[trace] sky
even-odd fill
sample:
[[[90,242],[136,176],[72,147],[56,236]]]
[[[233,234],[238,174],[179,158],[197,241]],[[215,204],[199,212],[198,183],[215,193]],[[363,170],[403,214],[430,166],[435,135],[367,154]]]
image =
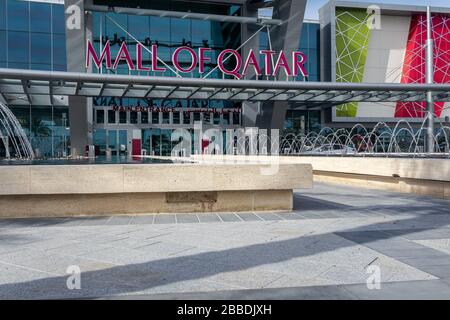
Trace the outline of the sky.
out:
[[[363,0],[356,0],[356,2],[366,2],[375,4],[376,3],[402,4],[413,5],[418,5],[422,6],[427,5],[439,7],[450,7],[450,0],[425,0],[421,1],[415,0],[377,0],[373,1]],[[305,18],[308,19],[318,20],[318,12],[319,8],[329,1],[327,0],[308,0],[306,9]]]

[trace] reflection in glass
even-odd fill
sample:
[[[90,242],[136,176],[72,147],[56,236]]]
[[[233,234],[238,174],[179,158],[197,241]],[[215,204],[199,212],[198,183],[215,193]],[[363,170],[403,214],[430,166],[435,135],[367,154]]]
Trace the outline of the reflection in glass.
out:
[[[141,114],[141,123],[144,124],[148,124],[149,117],[149,113],[146,111],[142,111]]]
[[[115,124],[116,122],[116,111],[112,110],[108,110],[108,124]]]
[[[9,30],[20,31],[29,31],[29,23],[30,19],[29,14],[29,8],[30,2],[24,1],[8,0],[7,5],[7,10],[8,26]]]
[[[125,111],[119,111],[119,123],[121,124],[125,124],[127,121],[127,112]]]
[[[104,116],[104,110],[102,109],[97,109],[96,112],[96,123],[99,124],[104,124],[105,117]]]

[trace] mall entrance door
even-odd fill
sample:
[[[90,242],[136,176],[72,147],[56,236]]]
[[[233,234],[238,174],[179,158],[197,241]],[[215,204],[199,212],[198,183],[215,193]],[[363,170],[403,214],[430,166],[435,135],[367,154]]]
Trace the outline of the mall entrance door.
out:
[[[172,147],[171,136],[173,129],[166,129],[152,128],[150,129],[142,129],[142,146],[145,151],[148,155],[165,156],[171,156]]]
[[[107,136],[106,134],[107,142],[107,146],[111,151],[111,155],[120,156],[126,156],[129,154],[129,150],[131,150],[131,142],[129,138],[128,130],[107,130]]]

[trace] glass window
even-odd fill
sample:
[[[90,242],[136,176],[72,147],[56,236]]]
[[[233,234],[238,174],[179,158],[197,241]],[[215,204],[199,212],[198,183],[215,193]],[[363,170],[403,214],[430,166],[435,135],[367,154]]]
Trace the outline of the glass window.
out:
[[[117,130],[108,130],[107,134],[108,146],[112,151],[112,155],[113,154],[117,155],[118,151],[117,138]]]
[[[191,20],[187,19],[171,18],[170,21],[170,37],[172,44],[182,44],[180,43],[191,41]]]
[[[30,66],[29,63],[20,63],[12,62],[8,62],[8,68],[23,69],[29,69]]]
[[[189,124],[192,122],[190,121],[191,113],[189,112],[184,112],[183,115],[183,123],[185,124]]]
[[[238,125],[240,122],[240,113],[238,113],[234,112],[232,118],[233,116],[233,123],[234,125]]]
[[[150,134],[151,138],[151,154],[154,155],[160,155],[161,153],[161,142],[160,129],[152,129]]]
[[[49,4],[32,2],[30,4],[30,32],[38,32],[51,33],[51,20],[52,22],[51,13],[51,7]]]
[[[152,124],[159,124],[159,113],[157,112],[152,112]]]
[[[117,34],[117,37],[125,37],[126,40],[126,33],[120,28],[110,20],[107,18],[105,18],[106,27],[105,34],[109,36],[111,41],[112,40],[114,39],[114,34]],[[127,30],[128,28],[128,16],[123,14],[111,13],[107,13],[107,15],[119,25],[125,29]],[[116,48],[120,48],[120,44],[113,45],[113,43],[110,44]]]
[[[230,121],[229,122],[230,114],[229,112],[225,112],[223,115],[223,117],[222,121],[224,125],[229,125]]]
[[[149,35],[149,16],[145,16],[133,15],[134,16],[129,16],[128,25],[129,23],[128,32],[134,37],[141,42],[145,42],[144,41]]]
[[[51,64],[51,38],[50,34],[32,33],[30,34],[31,40],[31,63],[36,63]]]
[[[8,58],[10,62],[29,63],[29,32],[8,32]]]
[[[8,0],[7,5],[8,11],[7,9],[8,19],[8,29],[15,31],[29,31],[29,6],[30,2],[24,1]]]
[[[27,135],[28,136],[29,136],[30,128],[30,106],[15,106],[11,108],[11,109],[15,116]]]
[[[207,112],[203,113],[203,123],[209,125],[210,123],[210,113],[205,113]]]
[[[206,21],[193,19],[191,22],[192,24],[192,38],[191,38],[193,43],[199,45],[203,44],[203,41],[209,41],[210,38],[211,40],[211,23],[210,21]]]
[[[126,155],[128,151],[127,148],[127,130],[119,130],[119,154],[124,155]]]
[[[148,124],[149,116],[148,112],[146,111],[142,111],[141,114],[141,123],[144,124]]]
[[[131,111],[130,114],[130,123],[133,124],[137,124],[138,122],[138,113],[135,111]]]
[[[127,112],[125,111],[119,111],[119,123],[121,124],[125,124],[127,121]]]
[[[173,112],[173,124],[180,124],[180,112]]]
[[[46,157],[51,157],[53,152],[52,137],[52,129],[53,125],[52,114],[52,107],[31,107],[31,137],[32,145],[36,152],[37,156]]]
[[[51,64],[31,64],[31,69],[34,70],[39,70],[52,71],[52,67]]]
[[[104,129],[96,129],[95,131],[94,129],[93,140],[94,144],[99,150],[99,154],[101,155],[105,155],[106,153],[106,130]]]
[[[52,4],[52,20],[53,26],[52,24],[53,33],[65,34],[65,20],[64,5],[58,4]]]
[[[215,124],[220,124],[220,114],[217,112],[214,113],[213,122]]]
[[[7,46],[5,45],[0,45],[0,62],[6,62],[6,52]],[[2,44],[6,44],[6,31],[1,31],[0,29],[0,43]]]
[[[0,30],[5,30],[6,28],[6,0],[0,0]]]
[[[161,130],[161,155],[164,156],[170,156],[172,148],[171,147],[171,136],[172,130],[170,130],[164,129],[166,130]]]
[[[169,124],[170,122],[170,113],[168,112],[163,112],[162,115],[162,123],[165,124]]]
[[[116,122],[116,112],[113,110],[108,110],[108,124],[115,124]]]
[[[53,62],[54,66],[64,66],[64,71],[66,68],[66,45],[65,36],[63,35],[53,34]]]
[[[199,121],[200,121],[200,117],[201,119],[200,114],[199,112],[194,112],[193,116],[194,120],[194,122]]]
[[[65,156],[69,155],[69,139],[70,141],[69,121],[68,117],[69,111],[67,107],[53,107],[53,124],[54,122],[53,131],[53,155],[58,157]]]
[[[153,41],[165,42],[169,42],[170,40],[170,19],[168,18],[151,16],[150,19],[150,39]]]
[[[103,109],[99,109],[97,110],[96,111],[96,123],[99,124],[104,124],[105,117],[104,115],[104,111]]]

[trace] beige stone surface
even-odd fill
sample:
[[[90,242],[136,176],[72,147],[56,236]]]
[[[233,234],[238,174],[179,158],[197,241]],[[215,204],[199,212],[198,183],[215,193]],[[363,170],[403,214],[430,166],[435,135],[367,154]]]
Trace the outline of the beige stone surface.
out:
[[[123,167],[119,165],[72,165],[68,166],[64,165],[58,166],[30,166],[30,194],[56,194],[111,193],[118,193],[123,192]]]
[[[205,200],[193,201],[189,198],[185,201],[169,202],[167,193],[153,193],[89,194],[29,195],[18,195],[0,196],[0,217],[59,217],[87,215],[92,216],[98,216],[116,214],[176,213],[203,212],[236,212],[259,211],[285,211],[292,210],[293,203],[292,190],[258,190],[254,191],[219,191],[215,201]],[[200,199],[204,196],[199,194]]]
[[[450,199],[450,182],[446,182],[444,185],[444,198],[449,199]]]
[[[94,194],[127,193],[171,192],[208,191],[261,190],[267,189],[278,190],[312,187],[312,167],[308,164],[290,164],[280,165],[272,175],[264,175],[260,165],[244,164],[207,165],[193,164],[169,164],[143,165],[86,165],[54,166],[14,166],[2,167],[2,183],[0,183],[0,195],[27,194]]]
[[[30,166],[0,166],[0,194],[8,195],[19,194],[28,194],[30,191],[30,187],[29,183],[30,179]]]
[[[314,175],[314,181],[330,183],[342,185],[355,186],[372,189],[378,189],[395,192],[406,193],[410,193],[429,196],[442,199],[450,199],[450,183],[440,181],[411,179],[406,179],[390,177],[369,176],[321,172]]]
[[[395,175],[404,178],[445,181],[450,181],[450,161],[446,159],[392,158],[356,157],[325,156],[321,157],[301,156],[283,156],[279,157],[261,156],[231,156],[227,155],[223,156],[206,155],[200,156],[192,156],[194,160],[206,163],[238,162],[260,163],[260,164],[276,162],[283,164],[290,164],[294,163],[303,164],[311,164],[314,171],[324,171],[345,173],[393,177]]]
[[[258,211],[273,210],[271,211],[282,210],[291,211],[293,208],[293,190],[265,190],[258,192],[254,193],[254,210]]]
[[[264,175],[261,170],[261,166],[256,164],[220,164],[216,165],[210,164],[175,164],[149,167],[140,165],[129,165],[124,167],[124,192],[162,192],[203,191],[248,190],[312,188],[312,167],[309,165],[281,164],[275,174],[271,175]]]

